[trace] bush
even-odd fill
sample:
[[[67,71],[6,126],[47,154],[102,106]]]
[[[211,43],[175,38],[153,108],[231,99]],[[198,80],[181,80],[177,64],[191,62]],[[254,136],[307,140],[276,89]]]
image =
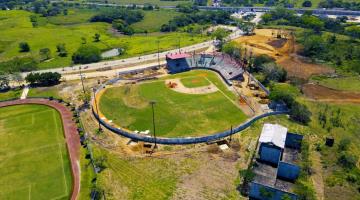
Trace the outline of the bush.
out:
[[[348,150],[349,147],[351,143],[351,140],[348,138],[344,138],[342,139],[341,139],[338,146],[338,150],[340,151],[344,151]]]
[[[302,6],[305,7],[312,7],[312,2],[308,0],[307,0],[303,2]]]
[[[339,164],[344,168],[351,169],[355,167],[356,167],[358,161],[358,157],[355,155],[351,154],[347,152],[342,152],[338,159],[338,164]]]
[[[294,102],[291,107],[290,116],[291,119],[302,124],[303,124],[307,125],[311,120],[311,113],[306,106],[297,102]]]
[[[82,46],[73,54],[72,59],[75,64],[86,64],[100,61],[101,59],[101,53],[99,49],[97,47],[89,45],[86,45]]]
[[[20,50],[18,51],[23,52],[29,52],[30,51],[30,47],[28,43],[26,42],[20,42],[19,45]]]

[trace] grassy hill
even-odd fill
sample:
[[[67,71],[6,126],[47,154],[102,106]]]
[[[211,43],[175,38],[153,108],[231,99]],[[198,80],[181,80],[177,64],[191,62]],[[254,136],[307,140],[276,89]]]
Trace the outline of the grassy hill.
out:
[[[89,23],[88,20],[94,13],[87,10],[72,10],[68,16],[60,16],[45,18],[39,16],[39,26],[33,27],[30,21],[30,17],[33,13],[18,10],[16,11],[0,11],[0,32],[1,36],[0,41],[0,62],[4,61],[17,57],[24,57],[31,56],[37,58],[39,57],[39,50],[43,48],[49,48],[51,51],[51,59],[39,64],[40,69],[53,68],[67,66],[71,65],[71,56],[82,44],[82,38],[85,38],[88,44],[94,45],[104,51],[113,48],[125,48],[125,53],[121,56],[122,58],[157,52],[157,45],[156,41],[160,39],[160,46],[161,50],[166,50],[176,48],[178,44],[178,37],[181,37],[181,44],[184,46],[205,41],[208,37],[200,36],[195,36],[185,33],[154,33],[146,35],[136,35],[132,36],[114,35],[110,30],[112,25],[105,23]],[[68,57],[59,57],[56,52],[56,45],[60,43],[65,43],[68,53]],[[31,51],[27,53],[20,53],[18,46],[20,42],[26,42],[30,44]],[[156,26],[149,23],[153,23],[149,18],[145,18],[146,21],[141,24],[133,24],[140,29]],[[101,35],[100,42],[93,42],[93,37],[96,32]],[[174,14],[170,14],[163,18],[165,24],[167,19]],[[158,28],[161,24],[161,20],[158,20]],[[162,13],[168,12],[166,11],[159,11]],[[153,15],[148,13],[145,15]]]

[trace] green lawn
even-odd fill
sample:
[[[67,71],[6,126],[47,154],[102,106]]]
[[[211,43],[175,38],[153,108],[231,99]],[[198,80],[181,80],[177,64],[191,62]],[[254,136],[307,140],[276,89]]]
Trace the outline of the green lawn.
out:
[[[23,105],[19,106],[13,106],[0,108],[0,157],[1,161],[0,170],[0,199],[68,199],[72,188],[72,181],[70,165],[64,139],[62,125],[59,113],[53,109],[42,105]]]
[[[58,88],[54,86],[52,87],[46,87],[30,88],[28,95],[28,97],[48,97],[61,98],[59,94],[58,89]]]
[[[188,88],[192,88],[199,87],[207,86],[211,83],[204,77],[200,77],[199,76],[195,77],[187,77],[180,79],[181,83],[186,87]]]
[[[222,81],[212,72],[202,70],[198,70],[175,75],[167,78],[181,77],[180,78],[197,75],[201,77],[207,76],[212,83],[219,86],[220,91],[214,93],[202,95],[192,95],[175,92],[166,86],[164,80],[160,80],[152,82],[147,82],[136,85],[110,88],[106,90],[100,100],[100,110],[108,119],[125,128],[132,130],[152,130],[152,116],[149,101],[154,100],[157,102],[155,108],[157,135],[166,137],[185,136],[195,136],[211,134],[229,129],[231,125],[235,126],[245,121],[246,117],[244,113],[239,109],[227,94],[233,92],[227,90]]]
[[[13,90],[10,90],[6,92],[0,92],[0,101],[3,100],[13,99],[16,98],[20,98],[20,97],[22,93],[22,89],[17,89]]]
[[[180,16],[180,13],[176,12],[173,10],[161,10],[155,11],[157,10],[153,11],[144,11],[144,18],[142,21],[132,24],[131,27],[135,29],[136,32],[143,32],[146,30],[149,32],[159,32],[162,25],[167,23],[176,16]]]
[[[349,91],[360,92],[360,76],[348,76],[336,78],[328,78],[324,76],[316,76],[311,79],[321,85],[331,88],[339,90],[344,90]]]
[[[96,14],[97,14],[98,11],[94,10],[80,9],[69,9],[68,14],[69,15],[60,15],[48,17],[46,18],[49,24],[50,23],[56,25],[71,25],[84,23],[89,22],[90,18]]]
[[[87,44],[95,45],[103,51],[113,48],[125,48],[125,53],[120,58],[124,58],[139,55],[157,52],[157,40],[160,40],[160,47],[161,51],[177,48],[178,44],[178,38],[181,37],[181,45],[185,46],[205,41],[209,37],[197,35],[193,36],[187,33],[154,33],[146,35],[122,36],[115,36],[109,31],[112,25],[105,23],[89,23],[87,22],[79,23],[89,14],[84,11],[83,15],[73,18],[72,12],[67,16],[60,16],[49,19],[49,23],[42,23],[37,28],[32,27],[29,17],[33,13],[17,10],[19,11],[0,11],[0,32],[1,36],[0,41],[0,62],[19,56],[22,57],[30,56],[38,58],[40,48],[50,48],[51,52],[51,59],[39,64],[40,69],[61,67],[71,65],[71,56],[82,44],[82,37],[86,38]],[[65,43],[68,53],[68,57],[59,57],[56,53],[56,45],[60,43]],[[32,50],[28,53],[20,53],[18,46],[20,42],[28,42]],[[96,32],[101,35],[101,42],[93,42],[93,37]],[[68,24],[75,23],[72,25],[54,25],[57,24]],[[45,21],[42,17],[40,21]]]

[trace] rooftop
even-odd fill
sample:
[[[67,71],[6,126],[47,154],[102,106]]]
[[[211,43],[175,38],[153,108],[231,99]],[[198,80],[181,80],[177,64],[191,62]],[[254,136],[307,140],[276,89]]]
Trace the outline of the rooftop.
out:
[[[167,54],[166,57],[170,59],[180,59],[189,57],[192,55],[185,53],[169,53],[171,54]]]
[[[260,137],[259,142],[262,143],[270,143],[283,149],[285,146],[285,142],[288,128],[287,130],[287,128],[277,124],[264,124]]]

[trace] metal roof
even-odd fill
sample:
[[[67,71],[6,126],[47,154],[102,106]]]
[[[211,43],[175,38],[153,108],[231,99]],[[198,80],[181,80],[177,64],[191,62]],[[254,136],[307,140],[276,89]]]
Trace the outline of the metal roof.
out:
[[[287,128],[277,124],[264,124],[260,137],[259,142],[262,143],[272,143],[272,144],[281,148],[284,148],[285,146],[285,142],[288,128],[287,130]]]

